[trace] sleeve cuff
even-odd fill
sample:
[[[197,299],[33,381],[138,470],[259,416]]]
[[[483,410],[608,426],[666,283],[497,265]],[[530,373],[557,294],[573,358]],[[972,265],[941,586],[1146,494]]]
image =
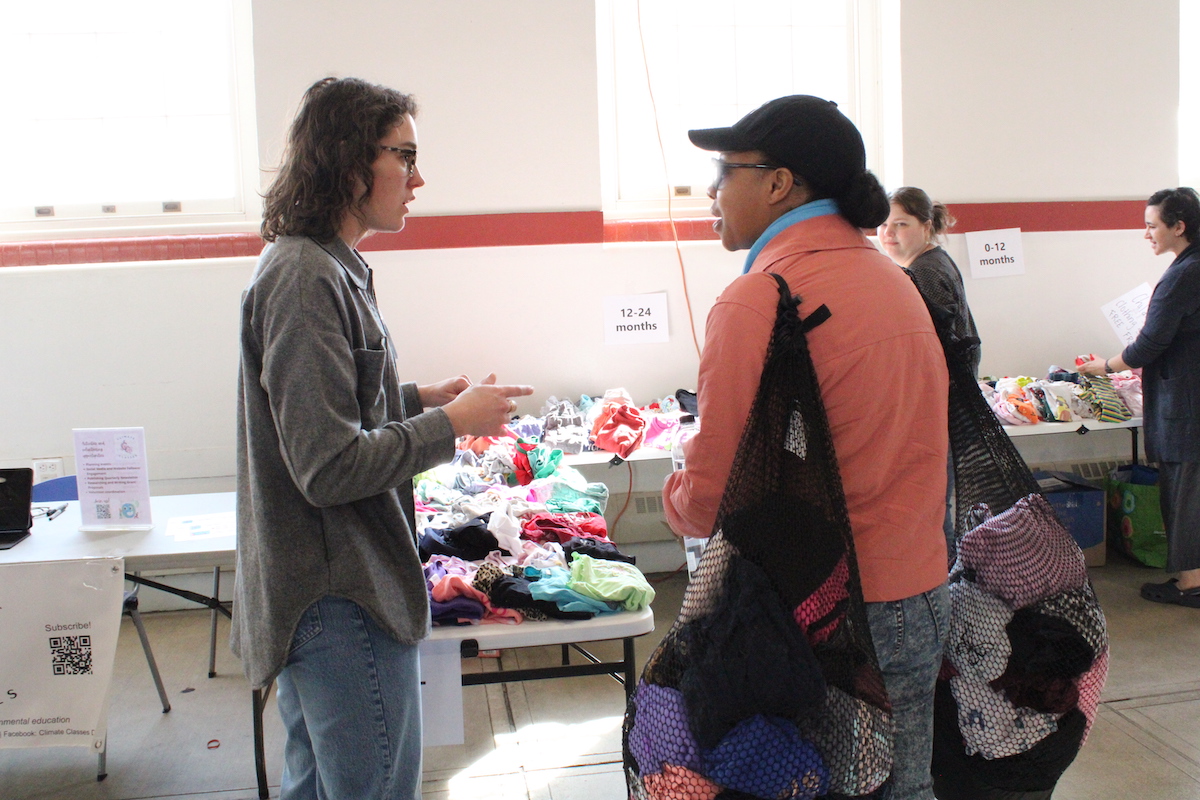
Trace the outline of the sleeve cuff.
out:
[[[411,418],[423,413],[424,409],[421,403],[418,386],[415,382],[406,382],[401,384],[401,388],[403,400],[403,411],[405,419]]]

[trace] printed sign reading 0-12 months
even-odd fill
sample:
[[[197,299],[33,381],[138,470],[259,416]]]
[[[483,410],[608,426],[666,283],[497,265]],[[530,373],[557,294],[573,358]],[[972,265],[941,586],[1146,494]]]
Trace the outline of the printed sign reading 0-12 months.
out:
[[[604,303],[605,344],[660,343],[669,342],[667,293],[662,292],[650,294],[605,297]]]
[[[970,273],[973,278],[989,278],[1025,274],[1025,266],[1023,256],[1022,237],[1020,227],[996,230],[969,232],[965,234],[970,265]]]

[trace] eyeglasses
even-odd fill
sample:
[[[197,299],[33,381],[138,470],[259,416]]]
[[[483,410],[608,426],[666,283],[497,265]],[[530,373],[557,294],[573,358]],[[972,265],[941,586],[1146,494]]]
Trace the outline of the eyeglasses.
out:
[[[773,170],[781,168],[777,165],[770,164],[750,163],[728,162],[720,158],[713,158],[712,161],[716,170],[716,175],[712,187],[713,190],[720,189],[728,175],[730,170],[739,168],[758,169],[768,169]]]
[[[35,518],[45,516],[48,520],[52,520],[63,513],[66,509],[68,505],[64,504],[56,507],[40,506],[31,506],[31,516]]]
[[[379,145],[382,150],[398,153],[406,165],[409,177],[413,175],[416,169],[417,151],[413,149],[404,148],[393,146]]]

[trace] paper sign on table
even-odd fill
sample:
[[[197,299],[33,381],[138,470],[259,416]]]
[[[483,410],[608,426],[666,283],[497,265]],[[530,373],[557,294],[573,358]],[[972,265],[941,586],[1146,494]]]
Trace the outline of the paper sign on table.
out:
[[[135,529],[152,529],[150,497],[144,435],[144,428],[125,428],[74,429],[78,489],[82,524],[80,530]]]
[[[178,541],[190,541],[194,540],[232,537],[236,535],[236,527],[235,512],[229,511],[188,517],[170,517],[167,522],[167,535]]]
[[[1148,283],[1143,283],[1114,300],[1102,306],[1102,312],[1123,345],[1127,346],[1133,342],[1144,323],[1152,291]]]
[[[464,740],[463,695],[460,644],[459,640],[438,640],[426,639],[419,643],[420,687],[422,700],[423,742],[424,747],[462,744]]]
[[[124,561],[118,557],[97,559],[0,564],[0,707],[0,747],[86,746],[97,752],[104,749],[109,694],[121,617],[124,591]]]
[[[606,344],[646,343],[663,343],[670,341],[668,325],[667,293],[660,293],[624,296],[610,296],[604,298],[604,327]]]
[[[1020,228],[1011,228],[986,231],[969,232],[965,234],[970,265],[970,273],[973,278],[988,278],[1024,274],[1025,270],[1021,232]]]

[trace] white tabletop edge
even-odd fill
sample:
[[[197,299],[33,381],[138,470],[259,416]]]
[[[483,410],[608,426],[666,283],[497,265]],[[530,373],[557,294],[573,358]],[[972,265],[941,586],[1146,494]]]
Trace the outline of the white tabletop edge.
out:
[[[1129,420],[1121,422],[1103,422],[1093,419],[1082,419],[1065,422],[1040,422],[1028,425],[1003,425],[1005,432],[1010,436],[1019,436],[1078,432],[1081,427],[1091,431],[1126,429],[1142,427],[1142,417],[1134,417]]]
[[[429,641],[476,640],[481,649],[490,649],[549,645],[613,639],[644,635],[654,630],[654,619],[652,609],[648,607],[639,611],[601,615],[588,620],[525,621],[515,625],[495,623],[461,626],[434,626]]]
[[[166,535],[168,521],[173,518],[234,511],[236,502],[235,492],[180,495],[164,495],[151,497],[152,530],[127,530],[82,531],[79,501],[68,501],[66,510],[54,520],[36,518],[30,536],[9,550],[0,551],[0,563],[22,563],[100,557],[123,557],[127,571],[182,569],[201,570],[236,566],[236,535],[180,541]],[[35,503],[34,505],[56,507],[60,502]]]

